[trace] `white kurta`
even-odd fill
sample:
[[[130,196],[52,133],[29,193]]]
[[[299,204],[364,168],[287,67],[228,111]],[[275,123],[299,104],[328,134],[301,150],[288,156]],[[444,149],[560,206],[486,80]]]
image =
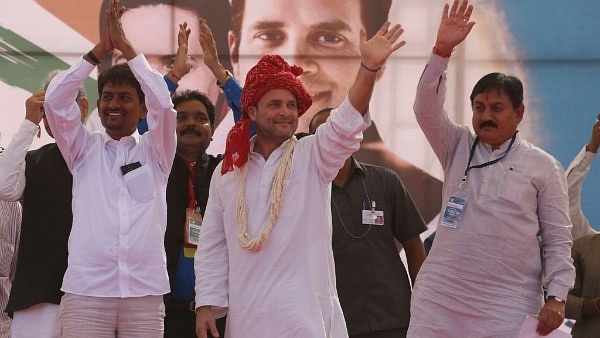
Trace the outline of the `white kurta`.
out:
[[[574,270],[570,256],[571,240],[566,181],[561,165],[550,155],[517,136],[506,157],[494,164],[469,170],[465,187],[467,199],[460,226],[455,229],[439,224],[432,249],[418,274],[413,293],[408,337],[461,337],[516,337],[527,314],[537,315],[542,307],[542,283],[547,285],[549,294],[565,299],[574,282]],[[456,193],[468,163],[470,150],[476,136],[465,126],[460,126],[451,121],[443,110],[447,60],[433,54],[419,82],[414,109],[418,121],[442,165],[444,172],[443,203],[444,209],[452,194]],[[510,139],[496,150],[480,141],[476,147],[471,165],[482,164],[500,157],[508,150]]]
[[[164,235],[166,227],[166,187],[176,148],[176,113],[173,108],[168,89],[161,75],[151,69],[144,56],[141,54],[127,62],[145,94],[149,131],[137,141],[131,136],[123,137],[117,141],[102,133],[90,133],[80,122],[81,114],[75,100],[78,89],[94,68],[91,64],[80,58],[71,68],[56,75],[50,83],[46,92],[45,111],[57,144],[73,177],[73,224],[69,239],[68,265],[61,290],[67,293],[98,297],[136,297],[150,295],[161,295],[169,292],[169,287],[164,246]],[[137,162],[142,166],[124,175],[121,170],[121,166]]]
[[[236,213],[236,198],[238,187],[239,169],[221,176],[219,165],[214,174],[195,261],[197,306],[212,305],[215,310],[219,307],[228,310],[226,336],[230,338],[257,337],[315,338],[324,337],[347,337],[346,326],[336,291],[334,262],[331,243],[332,239],[330,197],[331,182],[347,158],[359,148],[363,130],[371,123],[368,115],[363,117],[346,100],[317,131],[316,135],[304,137],[296,144],[292,158],[292,170],[285,187],[280,212],[269,239],[260,251],[252,252],[242,248],[238,239],[238,225]],[[245,197],[248,208],[248,232],[255,237],[266,224],[271,200],[271,189],[274,173],[280,161],[287,140],[265,160],[261,155],[251,152],[248,163],[248,174],[245,184]]]
[[[568,187],[568,191],[570,206],[570,216],[573,227],[572,232],[573,240],[583,236],[597,233],[590,225],[589,222],[583,213],[581,206],[581,192],[583,183],[590,169],[591,164],[597,156],[597,153],[588,152],[584,146],[573,160],[566,171],[566,176]]]

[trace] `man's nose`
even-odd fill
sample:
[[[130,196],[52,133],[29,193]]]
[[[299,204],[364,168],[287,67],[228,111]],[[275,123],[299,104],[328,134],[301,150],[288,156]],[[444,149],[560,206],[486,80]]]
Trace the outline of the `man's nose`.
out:
[[[482,114],[481,120],[485,121],[492,120],[493,120],[493,115],[490,108],[485,108]]]
[[[303,75],[306,75],[316,73],[318,70],[318,57],[315,52],[311,47],[309,42],[304,39],[292,36],[288,40],[288,42],[284,47],[285,58],[289,61],[290,64],[294,64],[303,68]]]

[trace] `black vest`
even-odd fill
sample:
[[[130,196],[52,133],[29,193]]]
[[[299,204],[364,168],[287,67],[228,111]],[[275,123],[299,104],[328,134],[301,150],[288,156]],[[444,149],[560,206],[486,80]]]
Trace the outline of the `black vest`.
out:
[[[166,193],[167,207],[167,226],[165,236],[165,247],[167,259],[167,267],[171,289],[173,289],[180,251],[184,243],[184,226],[186,218],[186,209],[188,205],[188,184],[189,172],[186,163],[179,155],[175,155],[174,161],[168,181]],[[197,162],[195,182],[194,188],[196,201],[201,210],[202,214],[204,214],[208,198],[210,181],[215,168],[222,159],[222,155],[214,156],[204,154],[205,158]],[[207,165],[201,165],[202,161]]]
[[[62,294],[60,290],[67,265],[68,250],[67,245],[72,223],[71,201],[72,197],[72,176],[56,144],[46,144],[39,149],[28,152],[25,157],[26,165],[25,175],[26,183],[23,200],[23,211],[20,242],[18,252],[15,276],[6,310],[10,314],[16,311],[22,310],[43,302],[59,304]]]

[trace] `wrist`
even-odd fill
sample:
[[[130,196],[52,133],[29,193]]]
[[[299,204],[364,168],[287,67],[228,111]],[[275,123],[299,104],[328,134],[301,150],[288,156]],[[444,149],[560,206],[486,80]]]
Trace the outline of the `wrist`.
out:
[[[566,302],[566,300],[556,296],[551,295],[547,297],[547,301],[552,300],[553,300],[560,303],[565,304]]]
[[[599,146],[597,145],[587,144],[586,147],[586,151],[594,153],[598,153]]]
[[[375,73],[381,70],[382,66],[377,66],[375,67],[367,65],[363,62],[361,60],[361,67],[370,72],[375,72]]]
[[[219,75],[216,82],[217,86],[223,89],[225,84],[227,81],[228,80],[233,77],[232,73],[228,70],[225,69],[221,67],[220,70],[215,73],[215,74],[219,74]]]
[[[172,69],[167,73],[167,75],[174,83],[178,83],[181,79],[181,76]]]
[[[454,48],[436,44],[432,49],[432,53],[442,57],[445,58],[449,58],[452,54],[454,52]]]

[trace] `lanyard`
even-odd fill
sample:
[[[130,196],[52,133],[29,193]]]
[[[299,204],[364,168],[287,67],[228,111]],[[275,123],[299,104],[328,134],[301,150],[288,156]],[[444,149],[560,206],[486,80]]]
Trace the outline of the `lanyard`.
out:
[[[468,171],[473,168],[481,168],[489,166],[495,164],[501,160],[507,155],[511,148],[515,140],[518,131],[516,131],[512,137],[508,147],[504,154],[497,159],[480,164],[476,165],[471,165],[471,161],[472,161],[477,144],[479,141],[479,137],[477,136],[474,141],[471,148],[468,162],[467,167],[465,171],[464,176],[459,186],[462,187],[467,178]]]
[[[190,208],[196,210],[197,208],[197,203],[195,195],[195,187],[194,183],[195,179],[194,178],[196,175],[196,162],[192,162],[187,164],[187,168],[186,172],[188,177],[188,208]]]

